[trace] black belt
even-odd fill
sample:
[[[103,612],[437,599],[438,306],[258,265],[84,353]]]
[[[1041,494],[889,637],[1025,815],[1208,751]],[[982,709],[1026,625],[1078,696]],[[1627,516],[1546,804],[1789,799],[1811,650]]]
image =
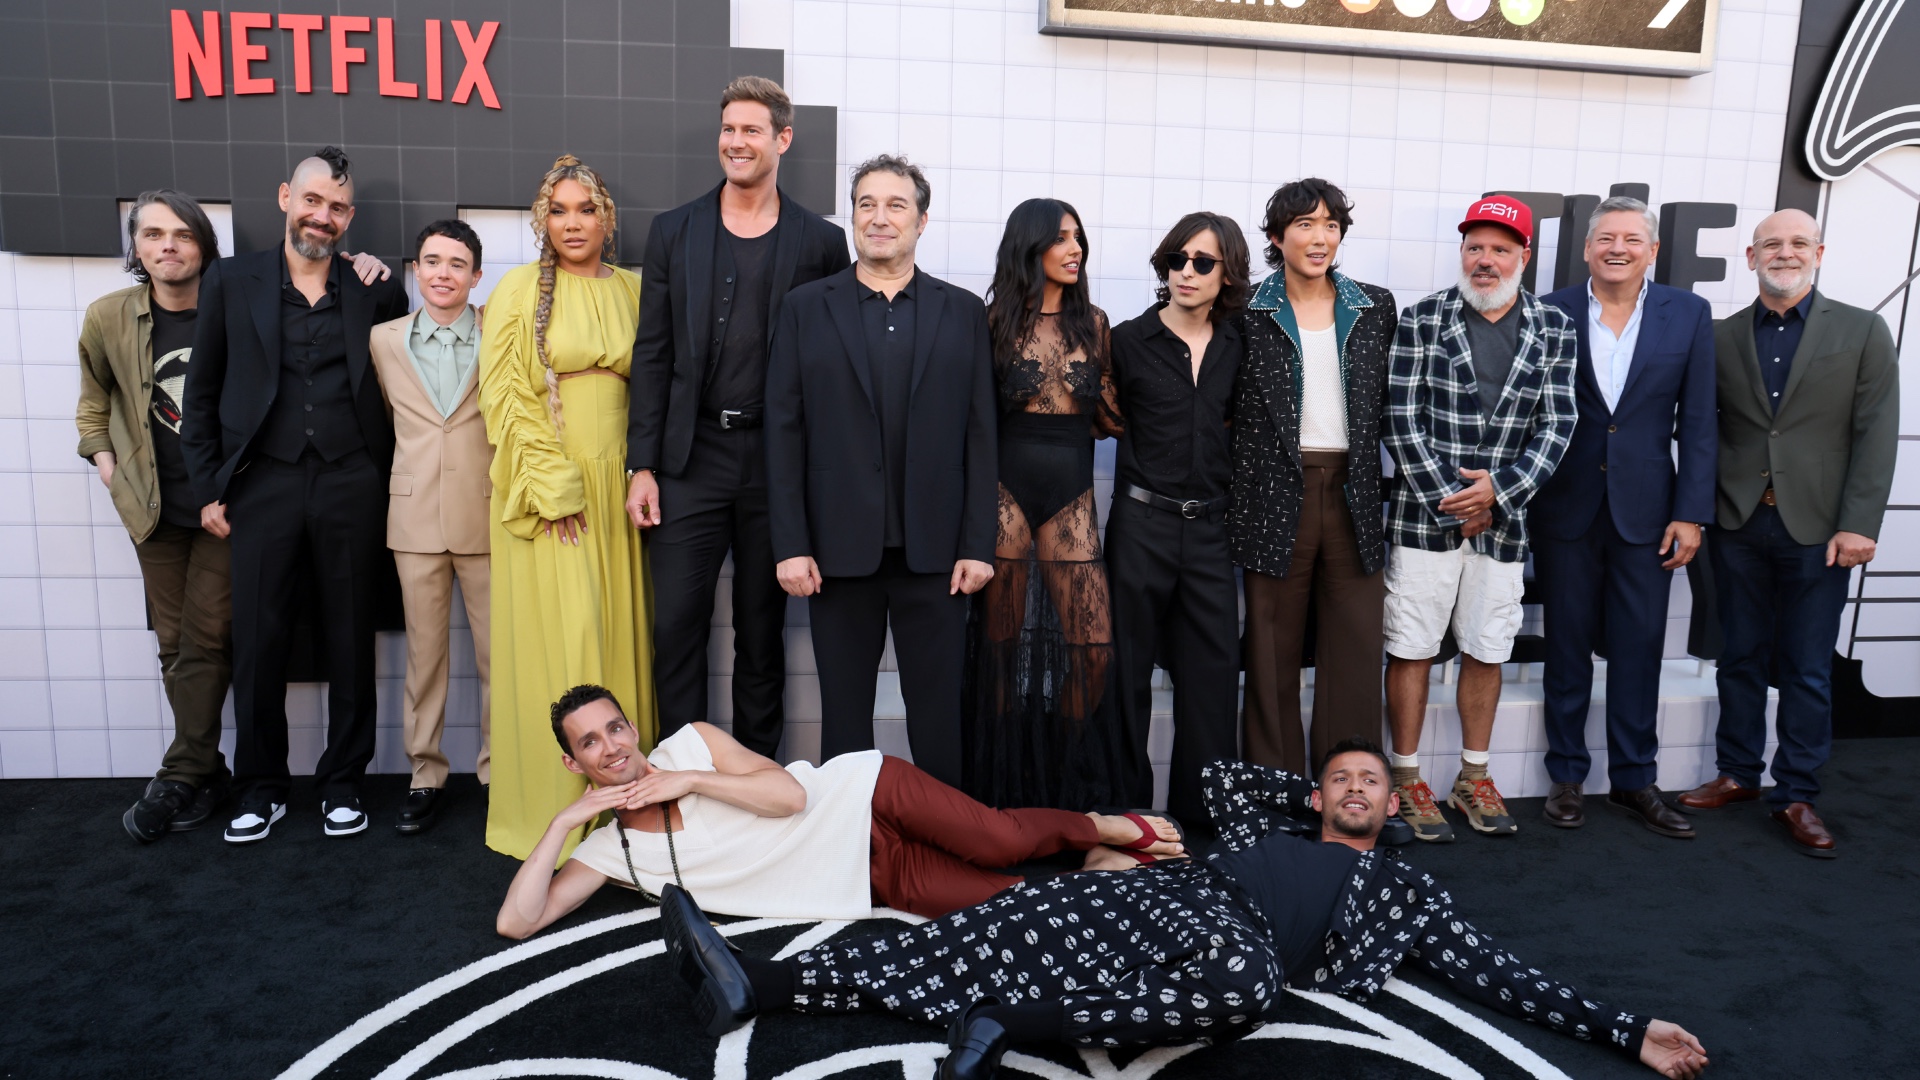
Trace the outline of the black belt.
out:
[[[1193,499],[1183,500],[1170,498],[1126,482],[1116,484],[1116,494],[1127,497],[1156,508],[1179,514],[1186,519],[1195,519],[1225,510],[1230,504],[1231,496],[1222,496],[1207,500]]]
[[[711,409],[702,408],[699,415],[703,418],[717,423],[724,430],[752,429],[762,427],[765,417],[761,410]]]

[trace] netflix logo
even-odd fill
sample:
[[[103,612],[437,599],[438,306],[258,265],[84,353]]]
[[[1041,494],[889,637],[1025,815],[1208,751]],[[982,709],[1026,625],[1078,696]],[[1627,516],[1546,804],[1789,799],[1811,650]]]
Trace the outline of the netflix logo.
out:
[[[336,94],[349,94],[351,65],[368,64],[370,49],[376,56],[379,96],[411,99],[446,100],[446,53],[441,19],[424,19],[424,77],[421,83],[400,81],[396,76],[395,19],[362,16],[281,14],[277,17],[265,12],[230,12],[223,27],[219,11],[201,11],[197,28],[192,11],[170,10],[174,99],[190,100],[196,91],[208,98],[220,97],[230,89],[235,96],[273,94],[278,87],[273,77],[255,75],[255,66],[268,62],[272,48],[292,48],[294,93],[313,93],[313,37],[325,33],[330,64],[330,90]],[[465,20],[448,22],[463,67],[449,100],[464,105],[476,94],[487,109],[502,109],[485,64],[500,27],[499,22],[483,22],[476,33]]]

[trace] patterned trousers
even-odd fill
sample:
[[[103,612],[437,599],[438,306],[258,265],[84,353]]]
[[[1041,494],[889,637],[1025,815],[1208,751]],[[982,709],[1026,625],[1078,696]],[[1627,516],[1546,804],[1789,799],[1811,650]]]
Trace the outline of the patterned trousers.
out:
[[[1281,970],[1264,922],[1226,878],[1194,860],[1176,860],[1121,872],[1073,873],[1007,890],[982,904],[896,933],[808,950],[796,957],[795,1010],[814,1014],[878,1010],[913,1020],[942,1023],[976,999],[990,995],[1007,1004],[1058,1001],[1066,1008],[1066,1041],[1085,1046],[1120,1047],[1231,1040],[1254,1030],[1281,995]]]

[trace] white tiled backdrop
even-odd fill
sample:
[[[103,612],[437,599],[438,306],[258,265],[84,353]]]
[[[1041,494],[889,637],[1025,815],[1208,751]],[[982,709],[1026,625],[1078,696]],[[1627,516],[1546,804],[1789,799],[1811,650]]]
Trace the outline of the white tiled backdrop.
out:
[[[1729,258],[1729,280],[1698,287],[1724,315],[1753,295],[1741,239],[1772,206],[1798,16],[1796,0],[1723,0],[1716,71],[1690,80],[1245,49],[1048,37],[1036,33],[1038,0],[732,0],[734,45],[787,50],[787,86],[797,102],[839,107],[838,160],[847,166],[880,151],[904,152],[928,169],[935,196],[920,263],[931,272],[984,292],[1004,215],[1021,199],[1044,194],[1071,200],[1089,228],[1094,298],[1118,319],[1132,316],[1152,299],[1147,257],[1157,236],[1183,212],[1204,206],[1256,229],[1265,195],[1286,178],[1319,174],[1342,184],[1357,201],[1355,232],[1342,253],[1346,272],[1393,289],[1403,304],[1455,278],[1455,216],[1474,197],[1491,188],[1603,193],[1615,182],[1648,182],[1656,201],[1735,201],[1739,226],[1702,235],[1702,252]],[[73,345],[86,304],[129,281],[112,260],[0,256],[0,777],[147,775],[157,766],[170,728],[131,546],[90,466],[76,457],[72,418],[79,380]],[[1675,582],[1664,782],[1677,787],[1711,766],[1711,689],[1684,656],[1686,590]],[[1496,774],[1514,795],[1540,788],[1537,672],[1509,683]],[[818,702],[801,605],[791,609],[788,757],[818,752]],[[404,642],[394,633],[381,640],[381,727],[376,769],[404,772],[397,736]],[[492,276],[530,255],[524,214],[477,213]],[[470,659],[456,666],[447,737],[455,764],[471,760],[478,698]],[[311,765],[322,735],[323,688],[306,684],[291,691],[296,768]],[[1437,686],[1426,751],[1438,764],[1457,746],[1448,692]],[[730,631],[714,628],[713,719],[727,722]],[[906,751],[891,671],[882,673],[882,748]],[[1101,487],[1110,485],[1111,444],[1102,444]],[[1165,760],[1168,732],[1159,724],[1154,757]],[[1548,266],[1557,242],[1550,227],[1541,239]]]

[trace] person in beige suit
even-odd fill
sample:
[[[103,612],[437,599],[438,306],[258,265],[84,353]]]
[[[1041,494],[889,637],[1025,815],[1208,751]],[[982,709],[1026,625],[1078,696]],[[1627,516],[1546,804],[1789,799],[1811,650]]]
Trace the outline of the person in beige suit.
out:
[[[468,224],[453,218],[427,224],[416,242],[415,274],[424,306],[417,312],[373,328],[370,351],[393,419],[396,441],[389,491],[388,536],[402,588],[407,640],[403,740],[412,765],[412,782],[395,827],[403,835],[429,829],[443,805],[449,762],[440,747],[448,695],[450,616],[454,578],[458,578],[471,629],[481,689],[481,740],[475,769],[482,784],[489,782],[489,472],[493,454],[478,405],[476,374],[481,330],[479,314],[467,300],[481,273],[481,242]]]

